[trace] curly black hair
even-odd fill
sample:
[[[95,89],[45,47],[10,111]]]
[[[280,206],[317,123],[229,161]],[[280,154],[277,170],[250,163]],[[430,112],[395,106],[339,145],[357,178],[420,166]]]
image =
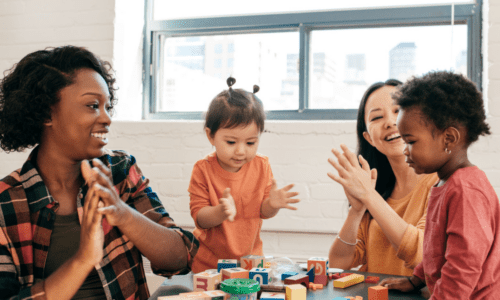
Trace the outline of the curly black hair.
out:
[[[64,46],[55,48],[48,48],[28,54],[10,69],[4,72],[5,77],[0,81],[0,148],[7,152],[19,151],[36,146],[40,141],[44,123],[51,118],[51,109],[60,100],[59,93],[63,88],[73,84],[77,71],[86,68],[92,69],[102,76],[106,82],[109,90],[111,104],[115,105],[117,101],[114,86],[115,80],[110,62],[103,61],[85,48],[73,46]]]
[[[446,71],[439,71],[435,72],[430,72],[421,77],[415,77],[403,84],[393,97],[396,103],[401,106],[401,110],[416,107],[420,108],[427,121],[435,125],[438,130],[443,130],[451,126],[463,126],[467,132],[467,145],[469,145],[477,140],[480,135],[486,135],[491,134],[489,125],[485,121],[486,117],[482,94],[477,88],[474,83],[462,75]]]

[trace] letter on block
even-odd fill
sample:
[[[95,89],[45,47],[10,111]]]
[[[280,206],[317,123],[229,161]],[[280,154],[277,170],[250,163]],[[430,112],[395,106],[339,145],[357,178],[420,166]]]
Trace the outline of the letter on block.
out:
[[[229,268],[234,268],[238,267],[238,261],[235,259],[219,259],[218,261],[218,265],[217,270],[220,274],[221,271],[219,270]]]
[[[250,270],[253,268],[264,268],[264,264],[265,258],[264,256],[252,255],[249,255],[241,257],[240,262],[241,267],[245,269]]]
[[[379,286],[373,286],[368,288],[368,300],[388,300],[388,289],[387,287]]]
[[[269,277],[270,269],[262,268],[254,268],[249,271],[249,279],[251,279],[255,280],[261,284],[268,284],[269,282]]]
[[[285,293],[281,293],[267,292],[262,292],[261,297],[260,295],[260,300],[277,300],[275,299],[285,300]]]
[[[296,284],[294,285],[288,285],[286,288],[286,299],[289,300],[306,300],[307,289],[302,285],[300,284]]]
[[[351,274],[351,275],[341,278],[337,279],[333,281],[335,289],[336,288],[344,288],[360,283],[364,281],[364,275],[356,274]]]
[[[193,275],[193,285],[194,291],[207,291],[214,290],[216,289],[216,285],[221,282],[221,274],[219,273],[211,274],[206,272],[202,272]]]
[[[309,276],[304,274],[297,274],[299,275],[292,276],[285,279],[284,282],[286,285],[297,284],[301,284],[305,287],[308,287],[309,283]]]
[[[224,269],[221,270],[222,280],[223,281],[227,279],[240,278],[244,278],[248,279],[249,277],[249,271],[243,268],[239,267],[238,268]]]
[[[326,258],[314,257],[307,260],[307,269],[308,271],[312,269],[313,268],[315,269],[314,274],[315,275],[328,275],[329,263],[328,259]]]

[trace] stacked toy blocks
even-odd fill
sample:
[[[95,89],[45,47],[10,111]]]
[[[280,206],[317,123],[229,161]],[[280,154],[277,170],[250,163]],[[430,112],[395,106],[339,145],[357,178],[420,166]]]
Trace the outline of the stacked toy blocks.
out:
[[[244,278],[248,279],[249,277],[249,271],[243,268],[239,267],[238,268],[222,269],[221,270],[222,281],[226,280],[227,279],[240,278]]]
[[[329,262],[327,258],[315,257],[308,259],[307,264],[307,266],[308,274],[312,273],[312,277],[310,274],[310,282],[313,282],[317,284],[327,285],[328,283],[328,276]]]
[[[255,280],[261,284],[267,284],[269,283],[269,279],[270,269],[262,268],[252,268],[249,272],[249,277],[247,278]]]
[[[286,299],[289,300],[306,300],[307,288],[300,284],[295,284],[293,285],[288,285],[286,288]]]
[[[238,267],[238,260],[234,259],[219,259],[218,262],[217,270],[220,274],[221,270],[221,269],[234,268]]]
[[[364,275],[356,274],[351,274],[351,275],[337,279],[333,281],[335,289],[336,288],[344,288],[360,283],[364,281]]]
[[[214,273],[202,272],[193,275],[193,285],[194,291],[206,291],[215,290],[218,283],[220,283],[222,278],[220,273]]]
[[[368,288],[368,300],[388,300],[388,289],[387,287],[379,286],[373,286]]]
[[[250,270],[254,268],[265,268],[265,258],[264,256],[252,255],[249,255],[241,257],[240,262],[240,266],[246,270]]]

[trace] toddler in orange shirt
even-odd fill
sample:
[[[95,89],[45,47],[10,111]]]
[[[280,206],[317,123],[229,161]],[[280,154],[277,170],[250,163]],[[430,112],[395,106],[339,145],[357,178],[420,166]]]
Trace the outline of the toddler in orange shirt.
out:
[[[260,233],[262,219],[274,217],[282,207],[296,211],[296,207],[289,205],[301,201],[293,197],[297,196],[298,192],[290,192],[293,184],[278,189],[267,157],[257,153],[260,136],[264,129],[265,114],[261,101],[254,95],[260,88],[254,84],[253,94],[241,89],[232,89],[235,79],[230,76],[227,80],[229,89],[221,92],[213,99],[206,114],[205,129],[208,140],[215,148],[215,152],[198,161],[194,166],[189,187],[191,213],[196,225],[194,233],[201,244],[192,264],[192,271],[196,273],[209,269],[217,268],[218,259],[238,259],[247,255],[263,255]]]

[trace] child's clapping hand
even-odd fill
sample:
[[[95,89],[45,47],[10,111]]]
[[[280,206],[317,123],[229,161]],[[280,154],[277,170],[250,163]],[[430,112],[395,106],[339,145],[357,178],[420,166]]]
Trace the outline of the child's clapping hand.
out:
[[[278,190],[277,188],[277,184],[275,179],[273,179],[271,189],[269,195],[269,206],[274,209],[278,209],[285,208],[293,210],[297,210],[297,208],[288,204],[293,203],[297,203],[301,200],[291,198],[298,195],[298,192],[288,192],[295,184],[290,184]]]
[[[219,199],[220,204],[222,207],[222,212],[225,218],[231,222],[233,222],[237,212],[233,197],[231,196],[230,192],[230,188],[226,188],[223,193],[222,198]]]

